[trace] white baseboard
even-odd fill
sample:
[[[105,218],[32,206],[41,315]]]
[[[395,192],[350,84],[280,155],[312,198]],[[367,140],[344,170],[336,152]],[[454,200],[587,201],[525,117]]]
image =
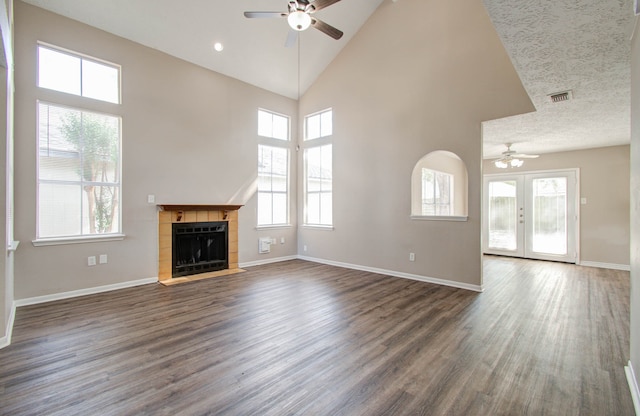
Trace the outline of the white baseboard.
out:
[[[298,259],[319,263],[363,271],[386,275],[414,280],[446,286],[479,292],[483,292],[483,287],[480,285],[475,285],[454,281],[418,275],[395,271],[345,263],[322,259],[304,256],[298,256]]]
[[[298,259],[324,264],[403,278],[474,291],[479,292],[484,291],[482,286],[441,279],[395,271],[328,260],[304,256],[293,255],[289,256],[281,257],[242,263],[238,266],[242,268],[263,265]],[[13,305],[5,336],[0,338],[0,349],[10,344],[16,307],[32,305],[111,291],[126,288],[158,282],[158,277],[149,278],[115,284],[60,293],[16,300]]]
[[[609,269],[626,271],[630,271],[630,265],[619,264],[611,263],[593,262],[589,261],[580,261],[579,265],[587,267],[592,267]]]
[[[115,284],[96,287],[66,292],[48,295],[17,300],[15,302],[15,307],[25,306],[60,300],[77,297],[100,293],[126,288],[159,282],[157,277],[152,278],[149,278],[125,282]]]
[[[16,304],[17,303],[13,302],[8,321],[7,322],[5,330],[5,335],[0,338],[0,349],[1,349],[11,344],[12,332],[14,324],[15,318],[16,308]]]
[[[625,371],[629,385],[632,398],[636,414],[636,415],[640,416],[640,391],[638,383],[638,379],[636,378],[635,373],[630,360],[627,367],[625,365]]]
[[[241,268],[251,267],[256,266],[269,264],[298,259],[299,258],[297,255],[288,256],[275,258],[270,258],[262,260],[252,261],[250,262],[240,263],[238,267]]]

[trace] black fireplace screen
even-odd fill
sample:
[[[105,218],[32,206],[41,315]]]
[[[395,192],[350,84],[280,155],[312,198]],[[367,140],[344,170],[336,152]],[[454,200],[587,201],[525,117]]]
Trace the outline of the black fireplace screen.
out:
[[[227,269],[228,265],[228,222],[223,220],[218,222],[180,223],[173,223],[173,232],[172,277],[177,277]]]

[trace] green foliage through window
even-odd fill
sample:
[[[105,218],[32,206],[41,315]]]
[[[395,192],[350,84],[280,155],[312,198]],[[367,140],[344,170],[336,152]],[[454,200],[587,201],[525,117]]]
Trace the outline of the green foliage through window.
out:
[[[39,125],[38,180],[39,184],[38,203],[38,238],[116,233],[120,233],[120,121],[119,117],[95,113],[43,103],[39,103]]]

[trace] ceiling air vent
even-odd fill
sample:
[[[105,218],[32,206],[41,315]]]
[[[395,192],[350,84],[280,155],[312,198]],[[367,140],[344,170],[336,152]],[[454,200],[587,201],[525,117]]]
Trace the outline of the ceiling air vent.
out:
[[[552,103],[556,103],[565,101],[569,101],[572,97],[572,95],[571,91],[567,91],[563,92],[556,93],[549,95],[549,96]]]

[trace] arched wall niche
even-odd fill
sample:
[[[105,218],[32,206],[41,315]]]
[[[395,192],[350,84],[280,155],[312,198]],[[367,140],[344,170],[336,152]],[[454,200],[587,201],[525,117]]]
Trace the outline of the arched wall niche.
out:
[[[459,156],[452,152],[443,150],[436,150],[425,155],[415,165],[412,173],[411,184],[411,218],[421,220],[437,220],[466,221],[468,213],[468,172],[465,164]],[[425,215],[423,212],[422,196],[423,184],[423,169],[426,169],[447,174],[453,178],[452,195],[452,212],[448,215]]]

